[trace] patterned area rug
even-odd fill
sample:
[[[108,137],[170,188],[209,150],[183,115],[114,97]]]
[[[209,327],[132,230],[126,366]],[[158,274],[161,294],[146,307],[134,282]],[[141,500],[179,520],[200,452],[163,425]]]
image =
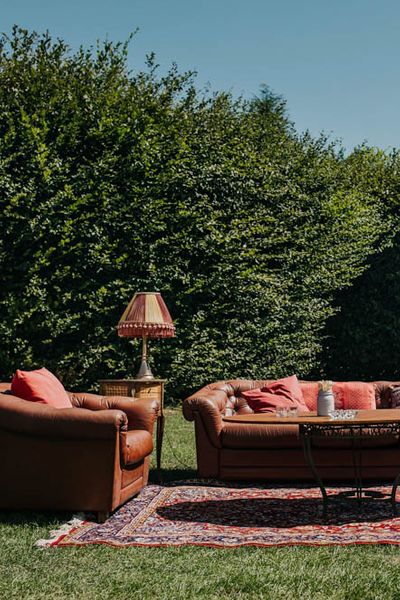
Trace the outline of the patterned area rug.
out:
[[[367,489],[367,496],[360,505],[351,495],[350,488],[328,488],[328,496],[335,497],[329,504],[327,517],[323,519],[321,495],[317,488],[304,486],[292,487],[250,487],[234,486],[226,487],[217,483],[194,481],[167,486],[149,485],[140,494],[122,507],[103,524],[75,519],[58,531],[52,532],[52,539],[38,541],[37,546],[80,546],[90,544],[105,544],[118,547],[133,546],[176,546],[191,545],[217,547],[310,545],[387,544],[400,544],[400,518],[393,518],[390,501],[391,486],[377,486]]]

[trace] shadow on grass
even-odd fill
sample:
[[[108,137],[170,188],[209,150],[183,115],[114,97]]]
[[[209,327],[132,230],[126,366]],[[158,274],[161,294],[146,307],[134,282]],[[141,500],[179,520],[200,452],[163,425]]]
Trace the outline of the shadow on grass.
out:
[[[48,528],[52,526],[56,527],[72,518],[73,512],[57,511],[46,511],[44,510],[40,512],[32,510],[19,510],[21,511],[7,510],[0,510],[0,524],[13,525],[35,525],[39,527],[46,527]]]

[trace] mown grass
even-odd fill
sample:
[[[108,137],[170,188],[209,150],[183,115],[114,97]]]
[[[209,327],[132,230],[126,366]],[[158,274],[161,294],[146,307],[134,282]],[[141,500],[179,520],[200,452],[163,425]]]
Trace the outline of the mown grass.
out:
[[[33,544],[38,538],[48,537],[49,529],[55,528],[69,518],[70,514],[4,513],[0,513],[0,599],[63,599],[68,598],[101,600],[110,598],[127,599],[135,598],[196,599],[260,598],[275,600],[320,600],[325,599],[350,600],[400,600],[400,548],[388,546],[367,546],[312,548],[305,547],[216,549],[190,547],[180,548],[131,548],[118,549],[103,547],[37,549]],[[193,425],[184,421],[179,410],[168,411],[163,456],[165,475],[169,480],[194,476],[195,458]]]

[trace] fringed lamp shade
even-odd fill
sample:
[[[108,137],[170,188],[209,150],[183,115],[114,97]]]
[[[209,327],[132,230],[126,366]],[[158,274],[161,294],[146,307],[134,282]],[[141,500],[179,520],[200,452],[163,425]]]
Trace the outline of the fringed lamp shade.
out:
[[[118,324],[118,335],[125,337],[142,337],[142,336],[158,338],[159,337],[173,337],[175,334],[175,328],[168,310],[160,293],[139,292],[134,295],[123,314]]]
[[[159,292],[140,292],[135,294],[129,303],[120,320],[117,327],[119,336],[131,338],[138,337],[143,337],[142,363],[137,377],[144,379],[152,379],[153,376],[147,362],[147,338],[162,338],[175,336],[175,328],[168,310]]]

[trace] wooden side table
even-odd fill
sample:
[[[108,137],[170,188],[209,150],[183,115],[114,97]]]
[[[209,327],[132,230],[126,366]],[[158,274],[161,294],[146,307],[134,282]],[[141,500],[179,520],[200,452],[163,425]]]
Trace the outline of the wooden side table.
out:
[[[157,416],[156,439],[156,452],[157,468],[159,479],[161,474],[161,459],[164,429],[165,420],[164,409],[164,389],[165,379],[159,379],[146,380],[140,379],[120,379],[116,380],[109,379],[105,380],[100,380],[100,394],[106,396],[121,396],[132,397],[133,400],[140,399],[152,399],[157,400],[160,408]]]

